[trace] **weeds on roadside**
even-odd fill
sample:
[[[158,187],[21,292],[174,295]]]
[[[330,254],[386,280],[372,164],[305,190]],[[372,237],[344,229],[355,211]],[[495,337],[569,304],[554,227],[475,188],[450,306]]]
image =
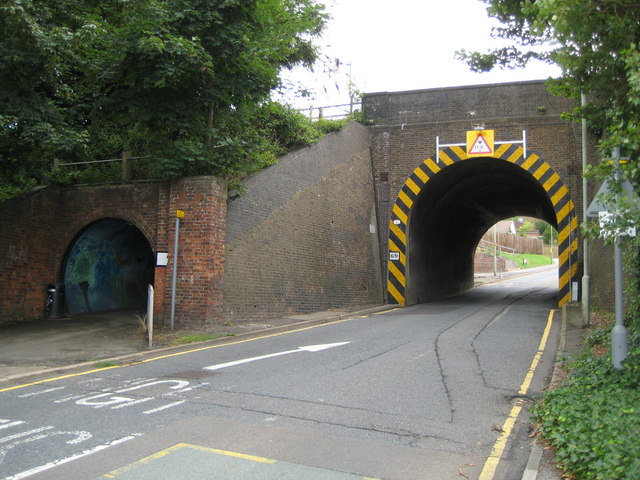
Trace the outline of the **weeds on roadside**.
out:
[[[559,388],[546,393],[541,401],[533,408],[540,432],[556,449],[556,458],[571,478],[601,480],[634,480],[640,477],[640,329],[628,329],[628,356],[623,370],[613,369],[608,347],[610,343],[610,327],[605,323],[594,327],[585,338],[585,349],[568,365],[569,375]]]

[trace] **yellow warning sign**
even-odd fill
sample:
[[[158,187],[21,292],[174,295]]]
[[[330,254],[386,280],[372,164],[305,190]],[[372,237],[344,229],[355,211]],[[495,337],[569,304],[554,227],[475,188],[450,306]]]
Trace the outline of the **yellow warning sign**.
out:
[[[494,130],[473,130],[471,131],[467,131],[467,156],[484,156],[494,154]]]

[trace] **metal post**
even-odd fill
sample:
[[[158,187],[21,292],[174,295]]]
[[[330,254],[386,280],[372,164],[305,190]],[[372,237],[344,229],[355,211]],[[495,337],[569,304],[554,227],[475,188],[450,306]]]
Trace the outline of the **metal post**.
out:
[[[582,315],[584,324],[590,324],[590,287],[589,264],[589,243],[587,237],[583,235],[582,241],[583,251],[583,266],[582,289]],[[582,148],[582,173],[583,177],[582,182],[583,218],[583,223],[586,227],[587,219],[588,193],[588,182],[585,176],[588,164],[587,159],[587,125],[586,120],[583,115],[581,126]],[[586,95],[581,92],[581,106],[584,108],[586,104]]]
[[[622,363],[627,357],[627,333],[624,325],[623,292],[622,254],[620,244],[620,230],[618,229],[615,235],[615,249],[614,253],[615,269],[615,313],[616,323],[612,330],[611,339],[611,348],[612,364],[615,369],[624,369]],[[613,153],[613,159],[615,170],[615,176],[616,182],[620,182],[620,147],[615,147]],[[618,211],[619,205],[616,205],[616,214]]]
[[[180,213],[185,214],[178,210],[176,215],[175,232],[174,244],[173,267],[172,285],[171,294],[171,301],[170,324],[170,329],[173,330],[174,328],[175,308],[176,288],[177,275],[178,253],[179,231],[180,220],[181,216]]]
[[[150,283],[148,286],[147,317],[147,322],[148,344],[148,348],[152,348],[153,344],[153,319],[154,297],[154,288]]]
[[[498,248],[497,243],[497,239],[496,224],[494,224],[493,227],[493,242],[494,252],[493,265],[494,277],[498,277],[497,264],[497,250]]]
[[[131,154],[127,151],[122,151],[122,157],[121,172],[122,180],[127,181],[131,180],[131,166],[130,162],[131,158]]]

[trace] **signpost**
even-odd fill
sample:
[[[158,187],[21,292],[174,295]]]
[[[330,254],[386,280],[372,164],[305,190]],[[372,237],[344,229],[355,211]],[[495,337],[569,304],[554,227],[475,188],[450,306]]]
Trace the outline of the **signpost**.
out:
[[[184,218],[185,212],[181,210],[177,210],[176,213],[175,234],[174,243],[173,272],[172,280],[171,299],[170,326],[171,331],[174,329],[175,307],[176,287],[177,273],[178,255],[179,233],[180,219]]]
[[[620,159],[620,147],[615,147],[613,153],[613,160],[615,171],[615,184],[621,184],[622,191],[617,194],[613,205],[606,205],[606,197],[610,196],[612,189],[611,184],[607,181],[603,184],[587,209],[587,216],[599,216],[600,225],[603,230],[602,236],[605,238],[611,235],[615,235],[614,252],[615,304],[615,313],[616,323],[612,330],[611,337],[611,353],[613,368],[618,369],[624,369],[622,362],[627,358],[627,334],[624,322],[622,255],[620,244],[620,237],[627,235],[635,235],[635,228],[621,229],[615,226],[614,222],[621,213],[621,200],[625,195],[632,204],[638,205],[638,200],[629,181],[621,182]],[[613,224],[613,228],[608,226]],[[609,213],[611,208],[613,212]]]

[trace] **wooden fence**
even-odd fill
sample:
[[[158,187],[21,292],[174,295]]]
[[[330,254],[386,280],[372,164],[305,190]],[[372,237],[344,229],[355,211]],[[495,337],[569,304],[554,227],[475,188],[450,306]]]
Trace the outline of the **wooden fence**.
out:
[[[522,237],[517,235],[505,233],[496,233],[496,238],[495,243],[515,253],[523,253],[544,255],[548,255],[549,251],[547,246],[545,249],[543,240],[539,238],[527,237]],[[495,237],[491,229],[483,236],[483,240],[490,243],[493,243]]]

